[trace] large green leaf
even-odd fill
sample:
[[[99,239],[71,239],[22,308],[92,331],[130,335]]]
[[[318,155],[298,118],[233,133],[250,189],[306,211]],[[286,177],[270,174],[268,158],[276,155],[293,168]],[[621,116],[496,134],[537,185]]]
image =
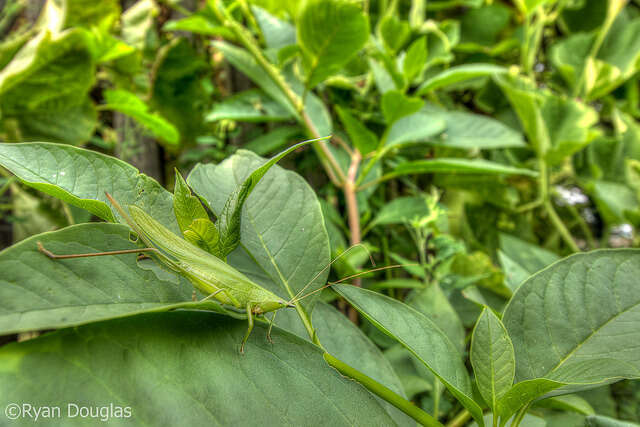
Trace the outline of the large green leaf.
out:
[[[109,206],[105,194],[106,190],[119,202],[124,205],[136,204],[151,214],[164,225],[178,233],[178,228],[172,209],[172,196],[154,180],[138,172],[136,168],[118,159],[92,151],[65,145],[45,143],[20,143],[18,144],[0,144],[0,164],[18,177],[21,181],[30,186],[90,212],[107,221],[112,221],[119,217]]]
[[[300,176],[293,172],[287,171],[276,165],[267,172],[247,199],[242,212],[241,223],[241,248],[230,255],[229,262],[267,288],[284,296],[297,293],[317,275],[307,290],[317,289],[325,283],[327,272],[319,273],[330,261],[329,243],[319,203],[313,190]],[[218,165],[197,165],[186,180],[194,191],[207,201],[212,211],[219,216],[222,212],[228,196],[237,189],[253,171],[264,164],[265,160],[248,151],[240,150],[236,154]]]
[[[387,335],[395,339],[403,345],[440,379],[449,390],[471,413],[478,422],[482,424],[482,411],[472,398],[471,383],[460,353],[440,328],[425,316],[407,305],[399,301],[368,290],[349,285],[334,285],[333,289],[345,298],[371,323]]]
[[[80,406],[105,406],[114,405],[131,408],[131,419],[110,418],[112,424],[145,425],[252,425],[259,419],[262,425],[316,425],[319,420],[330,425],[393,425],[393,421],[372,395],[356,382],[344,377],[325,363],[322,350],[295,336],[275,328],[272,334],[275,343],[271,344],[265,339],[266,327],[258,323],[248,341],[243,355],[239,354],[239,346],[247,323],[209,313],[193,312],[178,312],[145,315],[95,324],[57,332],[26,342],[4,346],[0,351],[0,401],[3,407],[12,402],[29,402],[35,406],[59,406],[66,412],[68,403],[73,402]],[[56,419],[58,425],[76,424],[77,419]]]
[[[634,344],[640,339],[640,295],[637,291],[637,278],[640,273],[640,253],[636,250],[601,250],[588,253],[574,255],[556,263],[534,275],[520,286],[505,309],[503,321],[513,342],[516,356],[516,382],[544,378],[561,384],[572,384],[554,393],[560,394],[569,391],[623,378],[640,378],[640,360]]]
[[[384,177],[392,177],[412,174],[433,173],[448,173],[471,174],[496,175],[512,175],[537,176],[537,172],[532,170],[513,167],[481,159],[447,158],[436,158],[438,159],[420,160],[401,163],[393,169],[391,173]]]
[[[204,110],[209,101],[209,97],[204,90],[202,81],[209,68],[205,61],[197,53],[193,47],[184,39],[177,38],[159,50],[153,67],[150,105],[179,129],[182,143],[195,143],[196,138],[205,132],[203,124]]]
[[[355,117],[346,109],[336,105],[336,110],[351,141],[355,148],[359,150],[361,154],[365,155],[375,150],[378,144],[378,140],[375,134],[371,131],[359,120]]]
[[[419,112],[403,117],[394,122],[388,131],[385,146],[391,147],[412,142],[424,142],[429,140],[445,130],[446,126],[445,120],[441,117],[421,112]]]
[[[225,42],[218,41],[212,43],[213,47],[223,53],[225,58],[235,67],[247,76],[266,93],[280,104],[288,109],[292,114],[296,113],[295,109],[288,100],[277,85],[264,71],[250,54],[246,51],[240,48]]]
[[[513,291],[530,276],[540,270],[561,258],[559,256],[542,248],[507,234],[500,234],[500,248],[498,255],[502,267],[505,273],[506,285]]]
[[[432,213],[429,207],[431,199],[427,196],[414,196],[410,197],[399,197],[384,205],[373,220],[367,227],[371,228],[377,225],[400,224],[410,223],[413,220],[419,219],[428,216]]]
[[[426,316],[442,330],[462,355],[465,347],[465,331],[459,316],[438,283],[435,282],[422,288],[411,293],[407,299],[407,304]],[[408,283],[401,283],[387,282],[387,285],[397,285],[406,286]]]
[[[416,113],[423,107],[424,101],[419,98],[406,96],[405,94],[397,90],[392,90],[383,94],[381,101],[381,109],[387,125],[390,126],[400,118]]]
[[[367,18],[358,5],[340,0],[315,0],[307,3],[301,12],[297,24],[297,31],[298,41],[304,53],[306,78],[306,86],[311,88],[337,72],[363,47],[369,36],[369,27]]]
[[[506,68],[492,64],[473,63],[475,64],[465,64],[452,67],[430,78],[420,85],[416,93],[418,95],[423,95],[431,91],[464,81],[475,78],[508,72]]]
[[[286,46],[292,45],[296,43],[296,34],[295,27],[290,23],[280,19],[271,14],[261,7],[253,5],[252,10],[264,37],[267,47],[271,49],[280,49]]]
[[[515,358],[513,345],[503,324],[490,308],[485,307],[474,328],[471,343],[470,358],[474,371],[478,388],[485,401],[495,413],[500,398],[506,394],[512,386],[515,374]]]
[[[389,388],[400,395],[406,397],[400,380],[389,362],[375,344],[350,320],[331,305],[323,303],[318,303],[313,312],[312,322],[318,337],[324,348],[332,355]],[[276,322],[278,326],[303,338],[308,340],[308,333],[302,326],[293,311],[285,311],[277,314]],[[380,402],[399,425],[416,425],[414,421],[389,403],[379,398]]]
[[[640,424],[634,423],[628,421],[618,420],[610,417],[599,415],[591,415],[586,417],[585,424],[586,427],[636,427],[640,425]]]
[[[522,147],[526,145],[521,134],[495,119],[481,115],[458,111],[437,113],[436,116],[444,119],[446,123],[446,131],[431,138],[429,142],[434,145],[468,149],[489,149],[509,147]]]
[[[225,119],[252,122],[280,121],[289,119],[293,117],[290,111],[277,102],[260,91],[255,89],[242,92],[234,95],[215,105],[212,111],[207,114],[206,120],[211,121],[216,121]]]
[[[36,140],[40,138],[67,143],[78,144],[88,140],[96,126],[96,113],[87,95],[94,81],[94,63],[91,50],[91,37],[86,31],[78,28],[54,34],[44,30],[22,47],[5,68],[0,71],[0,109],[4,121],[11,119],[16,120],[21,140]]]
[[[171,145],[176,145],[179,141],[180,135],[174,126],[157,113],[148,112],[149,107],[133,93],[123,90],[108,90],[103,93],[106,103],[100,108],[118,111],[131,117],[151,132],[161,141]]]
[[[544,155],[553,163],[559,163],[565,158],[577,152],[591,142],[595,135],[590,129],[598,120],[598,115],[593,108],[575,100],[558,96],[547,90],[540,90],[536,88],[532,81],[509,75],[497,75],[493,77],[505,93],[517,115],[524,131],[535,150]]]
[[[0,252],[0,267],[3,273],[0,282],[0,335],[33,330],[59,328],[151,311],[167,310],[196,304],[191,303],[192,286],[186,280],[167,272],[160,279],[154,272],[140,268],[137,263],[135,254],[60,260],[51,260],[38,251],[36,242],[40,241],[46,249],[58,254],[90,253],[137,248],[135,244],[129,241],[129,228],[119,224],[91,223],[72,226],[59,231],[36,235]],[[207,303],[214,309],[219,304]]]

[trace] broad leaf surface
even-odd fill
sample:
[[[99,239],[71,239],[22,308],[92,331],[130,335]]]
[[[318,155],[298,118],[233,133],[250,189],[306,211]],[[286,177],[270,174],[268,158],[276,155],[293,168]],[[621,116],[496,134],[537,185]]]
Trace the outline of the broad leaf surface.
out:
[[[172,208],[172,196],[153,179],[139,173],[137,169],[121,160],[92,151],[64,145],[45,143],[21,143],[19,144],[0,144],[0,164],[14,174],[23,182],[29,186],[86,210],[107,221],[113,221],[115,217],[105,195],[106,190],[122,205],[137,205],[174,232],[179,232]]]
[[[297,293],[321,271],[330,261],[328,238],[319,203],[314,192],[302,177],[275,165],[267,172],[247,199],[242,212],[241,223],[241,248],[254,262],[243,262],[243,272],[256,279],[258,283],[283,296]],[[233,156],[218,165],[197,165],[186,180],[195,192],[206,200],[214,214],[220,215],[228,197],[253,171],[264,164],[265,160],[251,152],[240,150]],[[325,283],[327,271],[317,277],[306,290],[310,291],[318,288]],[[238,255],[236,251],[230,255],[229,262],[239,268],[235,263]]]
[[[491,310],[485,307],[474,328],[471,343],[470,357],[479,391],[484,399],[495,412],[498,400],[512,387],[515,374],[515,357],[512,343],[505,328],[500,320]]]
[[[301,13],[297,23],[297,37],[305,58],[306,85],[312,88],[330,76],[336,73],[363,47],[369,36],[369,27],[368,20],[359,5],[337,0],[315,0],[307,3]]]
[[[421,112],[418,112],[413,114],[403,117],[394,122],[390,128],[386,137],[385,145],[388,147],[414,142],[422,142],[427,141],[431,138],[444,131],[446,127],[445,119]]]
[[[417,91],[417,95],[423,95],[431,91],[464,81],[475,78],[497,74],[505,73],[507,69],[503,67],[491,64],[479,64],[466,64],[452,67],[430,78],[420,85]]]
[[[500,248],[498,255],[502,267],[505,273],[506,285],[513,291],[530,276],[561,258],[558,255],[508,234],[501,233],[500,236]]]
[[[471,174],[494,175],[512,175],[537,176],[537,172],[532,170],[507,166],[502,164],[481,159],[443,158],[438,158],[431,160],[420,160],[401,163],[393,169],[389,176],[398,176],[411,174],[432,173],[450,173]]]
[[[46,233],[34,236],[0,252],[0,268],[3,272],[0,281],[0,335],[33,330],[59,328],[151,311],[163,311],[183,305],[190,306],[192,286],[188,281],[158,267],[151,270],[139,268],[135,254],[125,254],[112,256],[57,260],[50,259],[38,251],[36,242],[40,241],[46,249],[58,254],[91,253],[136,248],[137,246],[129,241],[129,227],[117,224],[93,223],[69,227],[59,231]],[[220,305],[207,301],[202,308],[216,309]]]
[[[331,305],[323,303],[318,303],[313,312],[312,322],[321,343],[328,353],[384,385],[400,395],[406,397],[400,380],[389,362],[375,344],[354,324],[350,320]],[[300,322],[298,317],[293,310],[279,312],[275,320],[278,326],[303,338],[308,340],[308,334]],[[406,415],[387,402],[380,399],[378,400],[399,425],[416,425],[414,421]]]
[[[131,117],[151,132],[155,137],[168,144],[173,145],[178,144],[180,137],[178,130],[169,122],[157,113],[153,113],[149,111],[149,107],[133,93],[123,90],[109,90],[104,92],[106,104],[101,106],[101,108],[117,111]]]
[[[449,390],[471,413],[479,423],[482,419],[482,411],[472,398],[471,383],[460,353],[440,328],[425,316],[407,305],[398,301],[374,292],[366,290],[350,285],[334,285],[333,289],[348,300],[363,316],[384,333],[400,342],[440,379]]]
[[[216,103],[212,111],[207,114],[206,120],[211,121],[217,121],[225,119],[238,121],[255,122],[281,121],[293,118],[291,112],[277,102],[260,91],[255,89],[239,93],[228,98],[221,102]]]
[[[177,312],[138,316],[64,330],[22,343],[7,345],[0,350],[0,401],[3,406],[15,401],[66,408],[69,401],[88,406],[118,405],[131,407],[132,417],[124,422],[129,425],[255,425],[257,413],[263,425],[316,425],[319,420],[330,425],[392,425],[393,421],[370,393],[357,383],[341,375],[325,363],[321,349],[295,336],[275,328],[273,332],[273,345],[266,340],[266,327],[259,323],[255,328],[246,346],[244,355],[239,354],[239,346],[246,329],[246,322],[202,312]]]

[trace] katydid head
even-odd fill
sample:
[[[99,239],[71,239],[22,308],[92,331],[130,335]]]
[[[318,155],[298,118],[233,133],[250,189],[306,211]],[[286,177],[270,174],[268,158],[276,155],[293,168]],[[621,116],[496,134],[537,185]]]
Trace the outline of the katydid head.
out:
[[[260,314],[275,311],[287,307],[295,307],[295,305],[284,300],[279,298],[275,299],[265,300],[255,305],[253,310],[255,314]]]

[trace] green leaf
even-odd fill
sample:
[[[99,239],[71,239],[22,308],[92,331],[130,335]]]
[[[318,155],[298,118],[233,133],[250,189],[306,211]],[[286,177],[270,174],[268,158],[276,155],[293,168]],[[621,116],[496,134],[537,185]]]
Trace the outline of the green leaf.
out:
[[[217,36],[229,40],[234,40],[235,36],[232,31],[214,21],[208,14],[202,13],[197,13],[177,20],[173,20],[166,22],[162,29],[165,31],[186,31],[205,36]]]
[[[312,88],[323,81],[328,77],[337,73],[365,44],[369,36],[369,26],[367,17],[357,4],[336,0],[315,0],[307,3],[300,13],[297,24],[297,36],[304,55],[306,82],[305,86]]]
[[[203,89],[202,80],[210,68],[202,58],[188,42],[184,39],[177,38],[159,50],[153,68],[150,105],[178,129],[183,143],[194,143],[197,137],[204,131],[203,119],[205,106],[209,103],[209,96]]]
[[[148,34],[154,27],[155,18],[159,11],[154,1],[150,0],[139,0],[121,14],[121,35],[123,40],[128,44],[138,49],[142,50],[145,46]]]
[[[429,160],[421,160],[402,163],[395,167],[390,174],[384,177],[400,176],[412,174],[433,173],[449,173],[472,174],[495,175],[520,175],[533,177],[537,176],[537,172],[532,170],[507,166],[502,164],[481,159],[443,158]]]
[[[498,252],[500,263],[505,273],[506,285],[514,292],[528,277],[558,260],[559,256],[542,248],[519,239],[511,235],[500,233],[500,249]]]
[[[516,384],[502,397],[498,403],[498,413],[501,419],[500,425],[504,426],[506,422],[519,410],[524,406],[532,402],[536,399],[562,386],[562,383],[542,378],[522,381]],[[516,370],[518,364],[516,359]]]
[[[324,303],[318,303],[314,309],[312,321],[320,341],[327,352],[406,398],[401,382],[391,365],[376,345],[350,320],[331,305]],[[308,340],[308,334],[293,311],[286,311],[278,314],[276,325],[301,337]],[[394,419],[398,424],[415,426],[415,421],[384,400],[377,398],[380,403]]]
[[[179,226],[185,239],[190,242],[206,251],[215,255],[217,254],[217,247],[219,240],[219,233],[213,222],[209,218],[207,213],[201,202],[197,197],[192,195],[190,190],[180,173],[176,170],[173,204],[174,212]]]
[[[243,148],[252,151],[257,154],[263,156],[290,144],[295,138],[295,137],[303,134],[303,130],[297,126],[281,126],[262,135],[246,143]]]
[[[68,0],[64,2],[65,6],[64,11],[64,21],[63,28],[79,27],[87,27],[85,28],[97,27],[103,29],[109,29],[119,17],[120,13],[120,2],[117,0],[105,0],[97,2],[90,0]]]
[[[23,140],[47,139],[66,143],[79,144],[89,139],[95,127],[96,113],[87,95],[94,82],[95,68],[91,50],[91,37],[85,30],[77,28],[53,35],[47,31],[41,32],[21,48],[6,67],[0,71],[0,108],[3,120],[16,119]]]
[[[165,272],[166,278],[159,278],[154,271],[143,270],[137,263],[135,254],[61,260],[51,260],[38,251],[36,242],[40,240],[45,248],[57,254],[92,253],[137,248],[129,239],[129,228],[119,224],[92,223],[73,226],[57,231],[36,235],[0,252],[0,264],[3,274],[0,284],[0,335],[36,330],[60,328],[152,311],[164,311],[191,304],[191,286],[186,280]],[[215,308],[218,304],[205,301],[206,308]]]
[[[462,362],[462,356],[440,328],[425,316],[405,304],[377,293],[349,285],[334,285],[333,289],[345,298],[369,321],[377,328],[403,345],[440,379],[448,389],[470,412],[475,419],[482,425],[482,410],[473,400],[471,390],[471,384],[466,370]]]
[[[556,386],[570,384],[553,393],[560,394],[622,378],[640,378],[640,368],[634,343],[639,339],[638,315],[640,304],[640,297],[636,291],[640,254],[637,250],[602,250],[570,256],[533,275],[521,285],[505,309],[503,321],[513,342],[516,356],[516,382],[541,379],[556,382]]]
[[[493,64],[474,63],[472,64],[465,64],[452,67],[428,79],[422,83],[416,92],[416,95],[424,95],[434,90],[446,87],[453,84],[476,78],[500,74],[504,73],[508,71],[505,67],[498,66]]]
[[[470,357],[479,391],[494,413],[496,413],[498,400],[508,392],[513,383],[515,372],[515,358],[513,345],[504,326],[498,317],[494,314],[492,310],[485,307],[474,328],[471,342]]]
[[[219,216],[218,227],[219,237],[218,250],[218,256],[224,258],[238,246],[240,242],[240,231],[242,215],[242,209],[245,202],[255,187],[270,168],[285,156],[296,149],[315,141],[328,138],[320,138],[299,143],[288,148],[270,159],[265,163],[253,171],[234,191],[227,199]]]
[[[253,89],[239,93],[225,99],[221,102],[216,104],[213,109],[206,116],[206,121],[217,121],[226,119],[249,122],[257,122],[280,121],[287,120],[293,118],[291,112],[274,100],[266,95],[260,90]]]
[[[579,33],[571,35],[565,39],[559,41],[550,47],[550,59],[553,65],[571,88],[575,87],[579,80],[594,39],[594,34],[588,33]]]
[[[373,151],[375,151],[378,145],[378,140],[375,134],[366,127],[362,121],[358,120],[346,109],[338,105],[336,106],[336,110],[354,147],[359,150],[362,155],[365,155]]]
[[[418,220],[429,216],[433,213],[430,208],[431,197],[427,196],[414,196],[410,197],[399,197],[384,205],[373,220],[366,228],[372,228],[377,225],[400,224],[408,223],[413,220]]]
[[[458,315],[441,288],[436,281],[426,287],[422,284],[423,289],[412,292],[407,299],[407,304],[433,321],[446,335],[462,355],[465,348],[465,330]],[[408,284],[405,282],[402,287],[404,287]]]
[[[585,424],[588,427],[638,427],[640,424],[635,423],[627,421],[618,420],[613,418],[601,415],[591,415],[586,417]]]
[[[271,14],[261,7],[252,4],[251,9],[254,15],[264,37],[267,48],[272,49],[280,49],[284,47],[296,44],[296,31],[294,26],[289,22],[282,20]]]
[[[186,240],[195,245],[212,254],[217,255],[217,248],[220,236],[218,230],[215,225],[210,219],[198,218],[193,221],[183,233],[185,240]]]
[[[299,175],[283,169],[276,165],[268,171],[256,186],[256,190],[248,197],[242,210],[241,229],[241,247],[229,256],[229,263],[272,292],[283,295],[294,295],[310,281],[309,292],[325,284],[327,271],[318,275],[330,261],[329,242],[319,203],[313,190]],[[230,194],[234,192],[255,169],[265,164],[265,160],[248,151],[241,150],[220,164],[197,165],[186,180],[193,190],[206,201],[214,214],[219,217]],[[306,298],[307,303],[313,298]]]
[[[137,205],[154,216],[154,218],[173,231],[179,232],[172,210],[172,195],[151,178],[142,174],[134,167],[118,159],[95,152],[66,145],[43,143],[21,143],[17,144],[0,144],[0,164],[14,174],[25,184],[68,203],[86,210],[108,222],[120,217],[109,206],[105,193],[106,190],[119,202],[124,205]]]
[[[388,50],[394,53],[401,49],[407,41],[411,34],[411,30],[408,22],[402,21],[392,14],[391,15],[387,15],[380,21],[380,35],[384,44]]]
[[[428,114],[422,112],[418,112],[402,118],[396,121],[390,128],[386,137],[386,141],[385,146],[390,147],[400,145],[412,142],[422,142],[426,141],[445,130],[446,126],[444,119]]]
[[[405,96],[401,91],[393,90],[385,93],[382,97],[381,108],[387,124],[389,127],[395,122],[400,119],[418,112],[424,106],[424,101],[419,98]]]
[[[526,145],[521,134],[497,120],[483,115],[457,111],[437,113],[437,117],[442,117],[446,122],[446,130],[429,141],[430,144],[451,147],[469,149],[491,149],[509,147],[525,147]]]
[[[590,143],[595,135],[589,128],[597,122],[598,116],[594,109],[575,100],[559,97],[546,90],[537,90],[531,81],[513,76],[497,75],[493,77],[505,93],[517,115],[525,133],[534,149],[543,155],[552,163],[559,163],[564,159],[580,150]]]
[[[464,14],[460,22],[461,28],[461,43],[470,43],[485,47],[492,46],[497,43],[501,32],[508,26],[512,13],[512,9],[499,3],[481,5],[481,7],[468,9]]]
[[[177,145],[181,136],[173,125],[158,114],[149,112],[149,107],[133,93],[120,89],[118,90],[108,90],[103,92],[106,103],[100,107],[107,110],[114,110],[124,114],[130,116],[147,129],[151,131],[156,138],[170,145]]]
[[[426,37],[423,36],[414,41],[407,50],[403,63],[403,74],[408,85],[421,73],[426,63],[427,57],[427,44]]]
[[[217,41],[212,43],[213,47],[219,50],[229,62],[247,76],[267,94],[281,105],[289,109],[293,115],[296,113],[294,108],[280,89],[258,64],[252,56],[246,51],[242,49],[225,42]]]
[[[569,395],[563,395],[541,400],[534,404],[538,407],[543,407],[566,411],[570,411],[584,415],[594,415],[596,410],[583,398],[576,394],[571,394]]]
[[[146,315],[69,329],[24,342],[3,346],[0,350],[0,392],[3,407],[14,401],[27,401],[36,406],[59,406],[65,411],[69,402],[94,406],[110,402],[114,405],[131,408],[131,420],[111,418],[109,422],[142,425],[179,424],[198,425],[248,425],[256,423],[257,416],[264,425],[314,425],[320,420],[335,425],[373,424],[394,425],[393,421],[372,395],[356,382],[341,375],[324,361],[322,350],[293,335],[274,327],[272,345],[265,340],[266,326],[258,322],[245,347],[244,355],[238,354],[239,346],[246,329],[246,323],[208,313],[190,312],[177,312]],[[61,387],[54,393],[42,384],[53,383],[83,385],[75,387]]]

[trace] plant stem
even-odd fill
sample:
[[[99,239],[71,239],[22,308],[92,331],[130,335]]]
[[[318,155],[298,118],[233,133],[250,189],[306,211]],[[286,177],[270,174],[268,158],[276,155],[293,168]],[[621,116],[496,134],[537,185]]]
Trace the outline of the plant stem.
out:
[[[570,248],[573,252],[579,252],[580,248],[578,247],[570,233],[555,210],[550,200],[546,200],[544,203],[544,207],[552,222],[555,227],[565,242]]]
[[[347,214],[350,233],[350,242],[351,246],[361,243],[360,215],[357,201],[356,188],[356,179],[360,163],[362,158],[359,150],[355,149],[351,157],[351,161],[343,189],[345,197],[345,201],[347,208]],[[348,312],[349,319],[354,323],[358,323],[358,316],[357,312],[353,307],[349,307]],[[356,278],[353,282],[354,286],[361,287],[361,278]]]
[[[325,352],[323,356],[326,362],[344,375],[356,380],[370,391],[394,406],[423,425],[430,426],[445,427],[439,421],[412,403],[388,388],[359,371],[339,360],[330,354]]]
[[[530,403],[521,408],[515,417],[511,424],[511,427],[518,427],[520,424],[525,415],[529,408],[530,404]]]
[[[465,423],[467,421],[471,418],[471,414],[468,410],[464,409],[459,413],[448,423],[447,423],[446,427],[462,427]]]
[[[272,64],[268,60],[261,51],[259,46],[252,34],[241,25],[217,2],[213,9],[219,19],[223,24],[234,32],[240,42],[252,55],[256,61],[283,93],[301,118],[310,135],[314,138],[321,137],[307,113],[306,113],[303,101],[291,88],[277,68]],[[314,147],[319,147],[321,152],[320,154],[321,162],[327,171],[328,175],[335,185],[340,186],[344,183],[345,177],[343,172],[336,159],[326,145],[324,141],[314,145]]]

